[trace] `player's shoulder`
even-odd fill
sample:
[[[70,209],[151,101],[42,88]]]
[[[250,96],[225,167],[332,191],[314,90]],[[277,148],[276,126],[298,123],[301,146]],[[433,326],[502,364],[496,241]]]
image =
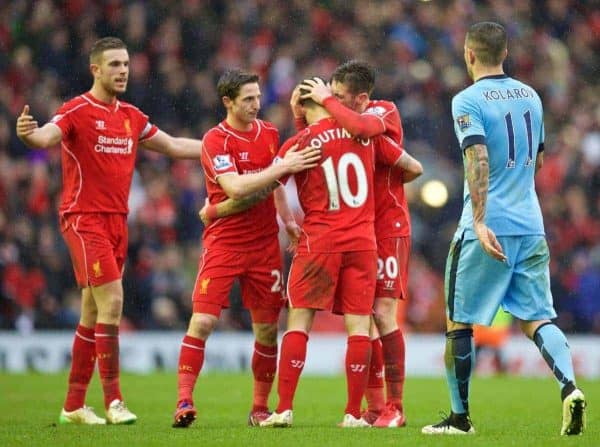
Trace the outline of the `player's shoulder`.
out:
[[[398,113],[398,110],[394,102],[385,100],[377,99],[379,100],[371,100],[368,104],[366,109],[364,113],[369,114],[380,116],[384,116],[390,113]]]
[[[457,93],[452,99],[452,108],[455,109],[461,106],[470,105],[472,106],[478,103],[481,95],[479,94],[480,90],[480,86],[476,82]]]
[[[274,133],[278,135],[279,131],[276,126],[272,123],[268,121],[265,121],[260,119],[256,119],[257,125],[261,128],[265,130],[267,132]]]
[[[85,99],[84,95],[79,95],[70,99],[69,99],[63,103],[59,109],[59,112],[63,114],[71,112],[77,109],[85,108],[85,107],[90,105],[88,101]]]
[[[202,138],[204,142],[209,142],[222,141],[230,135],[230,134],[227,130],[222,124],[219,124],[206,131]]]
[[[140,109],[136,106],[130,103],[123,101],[119,100],[118,102],[119,108],[127,112],[145,115],[141,109]]]

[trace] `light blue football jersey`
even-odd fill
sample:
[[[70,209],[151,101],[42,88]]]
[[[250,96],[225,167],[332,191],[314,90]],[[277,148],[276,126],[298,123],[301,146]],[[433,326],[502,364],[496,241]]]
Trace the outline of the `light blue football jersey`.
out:
[[[538,95],[530,86],[504,75],[483,77],[456,95],[452,101],[452,112],[455,131],[464,157],[464,149],[474,144],[486,144],[489,157],[489,185],[485,217],[485,223],[499,236],[544,235],[543,221],[534,183],[536,159],[539,151],[543,151],[544,133],[542,104]],[[474,240],[472,206],[467,181],[465,175],[463,211],[456,234]]]

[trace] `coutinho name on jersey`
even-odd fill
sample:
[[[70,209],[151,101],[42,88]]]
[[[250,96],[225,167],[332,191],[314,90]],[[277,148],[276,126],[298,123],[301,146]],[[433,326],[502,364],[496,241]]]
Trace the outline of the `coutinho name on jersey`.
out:
[[[313,138],[309,142],[310,146],[317,148],[321,148],[323,143],[327,143],[330,141],[338,139],[355,139],[347,130],[343,128],[337,127],[338,128],[329,129],[322,132],[318,134]],[[370,143],[370,139],[361,139],[357,138],[356,140],[364,146],[368,146]]]
[[[119,137],[108,137],[104,135],[98,135],[98,139],[96,144],[94,146],[95,151],[110,154],[119,154],[128,155],[132,153],[133,142],[131,138]]]

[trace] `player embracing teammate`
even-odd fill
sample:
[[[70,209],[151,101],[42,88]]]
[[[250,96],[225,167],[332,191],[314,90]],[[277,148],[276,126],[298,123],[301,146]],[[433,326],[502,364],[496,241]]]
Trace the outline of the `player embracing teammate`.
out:
[[[410,217],[403,184],[413,180],[422,173],[422,165],[411,156],[401,170],[382,163],[376,163],[374,179],[375,203],[375,232],[377,243],[377,281],[373,311],[374,324],[371,328],[372,355],[369,370],[369,383],[365,394],[369,407],[363,415],[364,419],[375,427],[398,427],[406,425],[402,402],[405,373],[405,341],[398,323],[399,301],[407,298],[407,284],[411,237]],[[341,125],[356,137],[367,138],[383,135],[403,147],[403,134],[400,116],[394,102],[369,99],[375,85],[375,72],[367,62],[352,60],[339,66],[334,72],[329,86],[319,79],[306,80],[307,92],[302,98],[310,97],[325,108]],[[292,106],[295,110],[297,126],[302,126],[303,117],[292,99]],[[387,402],[384,397],[383,377],[385,377]]]

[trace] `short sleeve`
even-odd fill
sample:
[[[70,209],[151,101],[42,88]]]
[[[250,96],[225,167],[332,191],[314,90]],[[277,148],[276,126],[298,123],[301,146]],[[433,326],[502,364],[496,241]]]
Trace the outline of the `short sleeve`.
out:
[[[483,118],[480,110],[477,104],[463,92],[453,98],[452,103],[452,113],[455,133],[459,142],[462,151],[474,144],[485,144],[485,138],[486,136],[483,125]]]
[[[384,135],[374,138],[376,159],[378,162],[388,166],[392,166],[396,164],[403,152],[403,148],[390,138]]]
[[[226,174],[237,173],[237,168],[228,145],[231,144],[229,136],[222,137],[213,131],[206,134],[202,143],[202,164],[205,171],[214,182],[218,176]]]
[[[65,103],[56,111],[55,115],[51,118],[49,122],[57,126],[61,130],[63,138],[67,138],[73,130],[72,114],[68,112],[73,108],[66,103]]]

